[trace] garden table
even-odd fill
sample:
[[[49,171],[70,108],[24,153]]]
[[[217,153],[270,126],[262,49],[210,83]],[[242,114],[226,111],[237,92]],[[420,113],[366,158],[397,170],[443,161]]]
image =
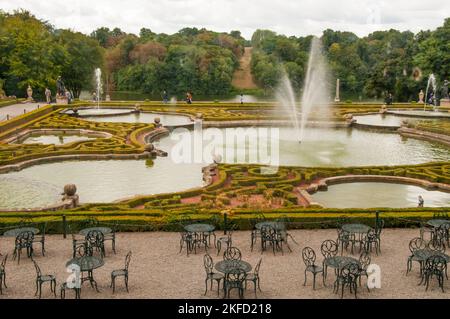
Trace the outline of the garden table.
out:
[[[239,270],[247,273],[251,271],[252,270],[252,266],[247,262],[239,260],[224,260],[217,263],[216,262],[215,269],[218,271],[225,274],[226,275],[234,272]]]
[[[96,281],[95,280],[93,276],[93,270],[94,270],[103,266],[104,264],[104,260],[98,257],[92,256],[82,256],[84,257],[80,257],[72,259],[66,263],[66,267],[68,267],[72,265],[75,265],[80,267],[80,271],[81,273],[85,272],[89,273],[87,277],[81,277],[81,284],[86,281],[90,282],[91,286],[95,287],[96,291],[99,292]]]
[[[444,253],[432,250],[432,249],[427,248],[425,249],[421,249],[414,251],[414,256],[424,262],[429,258],[433,256],[440,256],[446,259],[447,263],[450,262],[450,256]]]
[[[199,245],[204,244],[206,249],[210,244],[210,242],[211,234],[213,234],[215,239],[216,237],[214,233],[215,227],[215,226],[208,224],[189,224],[191,225],[187,225],[183,228],[188,232],[194,234],[194,245]]]
[[[112,229],[107,227],[93,227],[89,228],[83,229],[78,233],[84,236],[86,236],[89,232],[94,231],[98,231],[104,234],[104,235],[112,233]]]
[[[446,224],[450,224],[450,220],[449,220],[434,219],[427,222],[428,225],[434,228],[438,228],[443,225]]]
[[[363,240],[363,235],[368,233],[368,231],[372,229],[371,227],[363,224],[345,224],[340,228],[344,231],[350,234],[351,235],[355,235],[354,243],[358,242],[360,251],[362,250]],[[356,234],[358,237],[358,239],[356,239]],[[353,245],[352,247],[352,254],[353,252]]]
[[[277,231],[283,230],[285,229],[285,225],[284,223],[276,222],[259,222],[261,223],[257,223],[255,226],[256,229],[260,230],[264,227],[269,227],[273,228]]]
[[[216,228],[212,225],[206,224],[189,224],[191,225],[187,225],[184,227],[187,232],[196,233],[210,233],[214,231],[215,229]]]
[[[40,231],[38,228],[30,227],[21,227],[23,228],[18,228],[9,230],[4,233],[3,236],[8,237],[18,237],[16,236],[23,232],[31,232],[36,235],[37,233],[38,235]]]

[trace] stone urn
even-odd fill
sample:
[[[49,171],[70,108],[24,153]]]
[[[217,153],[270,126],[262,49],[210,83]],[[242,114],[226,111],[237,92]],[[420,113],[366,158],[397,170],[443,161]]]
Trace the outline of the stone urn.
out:
[[[383,105],[380,110],[380,114],[386,114],[388,111],[387,105]]]
[[[403,121],[402,119],[401,126],[402,127],[408,127],[409,125],[409,121],[405,119]]]
[[[69,184],[64,186],[63,199],[61,200],[65,201],[69,201],[71,202],[70,206],[73,208],[78,206],[79,204],[79,196],[75,193],[77,192],[77,188],[76,185],[72,184]]]
[[[196,119],[200,119],[199,120],[203,119],[203,114],[201,113],[197,113],[196,115]]]
[[[109,102],[110,100],[111,102],[111,98],[109,94],[107,94],[105,98],[105,101]]]
[[[151,143],[147,144],[145,147],[145,151],[150,153],[154,151],[155,149],[154,145]]]
[[[221,163],[223,159],[221,155],[217,154],[218,155],[214,155],[213,158],[214,164],[219,164]]]
[[[74,196],[76,194],[77,190],[77,189],[76,185],[72,184],[69,184],[64,186],[64,195],[69,196]]]
[[[156,117],[154,120],[155,127],[158,128],[162,127],[161,120],[159,117]]]
[[[136,104],[134,108],[134,112],[136,113],[140,113],[142,110],[140,104]]]

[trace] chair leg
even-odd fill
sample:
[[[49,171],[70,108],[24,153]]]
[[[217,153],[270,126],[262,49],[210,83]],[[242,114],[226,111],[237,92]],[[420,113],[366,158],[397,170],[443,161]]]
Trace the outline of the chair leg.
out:
[[[115,292],[115,277],[112,276],[112,279],[111,284],[113,291],[113,295]]]
[[[205,282],[205,291],[204,295],[206,296],[208,288],[208,279],[206,279]]]
[[[128,275],[126,275],[125,278],[125,284],[127,293],[129,293],[128,284]]]
[[[39,282],[39,299],[41,299],[42,291],[42,282]]]
[[[313,273],[313,290],[315,290],[316,278],[316,273]]]
[[[36,286],[35,297],[38,293],[39,287],[39,282],[40,281],[36,280]]]
[[[305,277],[304,275],[305,279],[303,286],[306,286],[307,278],[307,271],[306,269],[304,273]]]

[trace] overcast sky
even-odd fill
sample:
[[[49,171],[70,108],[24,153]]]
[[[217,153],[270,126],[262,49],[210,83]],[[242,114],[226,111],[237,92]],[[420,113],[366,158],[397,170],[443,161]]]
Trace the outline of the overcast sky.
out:
[[[138,34],[140,28],[146,27],[157,33],[174,33],[184,27],[203,27],[216,31],[240,30],[248,40],[257,28],[271,29],[281,34],[300,36],[311,35],[319,35],[327,28],[344,31],[351,31],[360,36],[364,36],[376,30],[384,30],[392,28],[416,32],[420,30],[433,29],[443,24],[444,19],[450,16],[450,0],[283,0],[119,0],[0,0],[0,9],[8,12],[20,8],[29,10],[39,18],[47,21],[59,28],[68,28],[86,33],[90,32],[101,26],[118,27],[127,32]]]

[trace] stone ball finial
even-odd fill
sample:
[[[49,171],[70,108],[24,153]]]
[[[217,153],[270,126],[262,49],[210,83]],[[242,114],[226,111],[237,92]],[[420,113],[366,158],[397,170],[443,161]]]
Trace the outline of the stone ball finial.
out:
[[[64,186],[64,194],[71,197],[75,195],[77,191],[77,189],[76,185],[72,184],[69,184]]]
[[[157,116],[154,120],[155,125],[156,124],[160,124],[161,123],[161,119],[158,117]]]
[[[155,148],[153,144],[151,143],[147,144],[145,147],[145,151],[147,152],[151,152],[155,150]]]
[[[201,113],[197,113],[196,116],[197,119],[203,119],[203,114]]]
[[[215,164],[218,164],[222,162],[222,156],[218,154],[213,156],[213,160]]]

